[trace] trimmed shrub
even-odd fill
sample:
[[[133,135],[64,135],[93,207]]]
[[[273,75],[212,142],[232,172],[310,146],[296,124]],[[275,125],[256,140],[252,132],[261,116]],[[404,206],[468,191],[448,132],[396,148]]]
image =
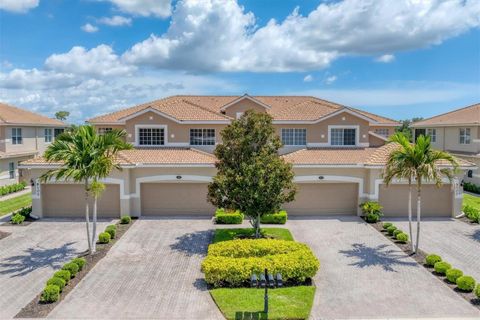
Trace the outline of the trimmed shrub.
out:
[[[457,284],[456,283],[457,279],[464,275],[462,271],[458,269],[452,269],[454,268],[447,270],[446,273],[447,280],[451,283]]]
[[[63,279],[67,285],[70,279],[71,279],[71,275],[70,271],[63,269],[54,273],[53,277],[57,277]]]
[[[380,220],[380,216],[376,214],[372,213],[368,213],[370,214],[367,214],[365,218],[368,223],[375,223],[379,221]]]
[[[287,221],[288,216],[286,211],[284,210],[271,214],[266,214],[262,216],[261,217],[260,222],[264,224],[285,224]]]
[[[398,240],[400,242],[404,243],[408,242],[409,238],[408,234],[402,232],[402,233],[397,234],[396,236],[396,240]]]
[[[434,268],[435,272],[437,272],[438,274],[445,275],[447,271],[447,270],[451,269],[451,265],[449,263],[442,261],[435,263]]]
[[[109,233],[112,240],[113,239],[114,239],[116,235],[116,226],[114,225],[110,225],[106,227],[105,232]]]
[[[26,183],[24,182],[20,182],[22,183],[16,183],[9,185],[7,185],[0,187],[0,196],[6,195],[19,191],[23,190],[26,186]]]
[[[125,215],[121,217],[120,223],[123,224],[127,224],[131,223],[131,217],[127,215]]]
[[[99,234],[99,238],[98,243],[103,244],[108,244],[110,242],[111,238],[111,237],[110,233],[106,232],[104,232]]]
[[[384,228],[385,230],[389,228],[387,227],[393,226],[393,224],[389,222],[384,222],[382,226],[383,226],[383,230]]]
[[[71,260],[71,262],[77,264],[77,265],[79,268],[80,269],[77,271],[81,271],[86,264],[86,259],[84,258],[75,258]]]
[[[480,299],[480,284],[478,284],[475,289],[474,294],[475,292],[476,297]]]
[[[25,221],[25,217],[22,215],[18,213],[17,213],[13,215],[12,215],[11,219],[11,223],[14,224],[21,224]]]
[[[399,229],[395,229],[397,230],[394,230],[393,235],[395,238],[398,234],[403,233],[403,231]]]
[[[26,218],[30,217],[30,215],[32,212],[32,207],[30,206],[28,207],[24,207],[17,211],[16,213],[21,215],[25,217]]]
[[[431,254],[426,257],[426,264],[431,267],[435,267],[433,266],[438,262],[442,261],[442,259],[439,255],[433,254]]]
[[[60,288],[56,285],[52,285],[54,284],[50,285],[47,285],[42,293],[41,297],[41,301],[45,303],[52,303],[58,301],[58,300],[60,296]]]
[[[480,193],[480,187],[474,184],[475,183],[466,182],[463,184],[463,188],[466,192],[467,191],[474,193]]]
[[[387,231],[390,236],[393,236],[395,230],[397,230],[397,227],[396,227],[392,225],[392,226],[389,227],[388,226]]]
[[[470,292],[474,290],[475,286],[476,283],[474,278],[470,276],[462,276],[458,278],[456,282],[458,288],[463,291]]]
[[[205,278],[208,283],[216,287],[223,286],[240,286],[248,282],[253,273],[262,273],[266,267],[272,274],[281,273],[284,281],[290,281],[296,283],[301,283],[315,275],[318,270],[320,264],[318,260],[307,245],[291,241],[268,239],[261,239],[255,240],[245,239],[220,242],[209,246],[207,258],[202,262],[202,270],[205,274]]]
[[[216,210],[215,215],[215,222],[218,224],[240,224],[243,222],[244,216],[240,211],[228,211],[222,208],[220,208]]]
[[[480,215],[480,211],[476,208],[472,206],[468,205],[465,205],[463,208],[463,212],[464,212],[466,217],[473,222],[479,222]]]
[[[65,280],[61,278],[56,277],[52,277],[47,281],[46,286],[53,285],[58,286],[60,291],[61,293],[66,284]]]
[[[72,278],[74,278],[76,274],[77,274],[79,270],[79,266],[76,263],[70,262],[66,264],[62,267],[62,270],[66,270],[70,272],[71,279]]]

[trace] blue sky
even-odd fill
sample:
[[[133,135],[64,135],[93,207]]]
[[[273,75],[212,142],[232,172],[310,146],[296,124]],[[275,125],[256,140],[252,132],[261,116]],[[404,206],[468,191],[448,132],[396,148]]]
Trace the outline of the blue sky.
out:
[[[302,1],[286,0],[202,0],[198,1],[142,0],[81,0],[77,1],[45,0],[1,0],[0,9],[0,100],[50,115],[59,110],[72,111],[71,122],[80,122],[92,116],[175,94],[191,94],[312,95],[398,119],[430,116],[480,101],[480,0],[409,0],[392,2],[387,0]]]

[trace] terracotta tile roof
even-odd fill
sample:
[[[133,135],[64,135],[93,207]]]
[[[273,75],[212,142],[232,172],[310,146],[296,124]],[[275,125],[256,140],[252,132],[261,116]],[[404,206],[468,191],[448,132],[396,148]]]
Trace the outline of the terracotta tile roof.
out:
[[[480,103],[476,104],[459,109],[443,114],[417,122],[411,125],[414,127],[424,126],[445,125],[463,125],[467,124],[478,125],[480,124]]]
[[[146,109],[150,107],[166,114],[180,121],[199,121],[228,120],[232,119],[221,113],[222,107],[242,97],[243,96],[173,96],[118,111],[87,120],[92,123],[107,123],[120,121],[124,118]],[[271,114],[275,120],[293,120],[314,121],[345,108],[345,106],[310,96],[252,96],[251,98],[255,99],[266,105],[271,107],[266,111]],[[356,109],[348,108],[369,118],[373,121],[383,125],[399,124],[396,121]]]
[[[37,125],[60,126],[65,126],[64,123],[56,119],[49,118],[45,116],[12,106],[5,104],[0,102],[0,125],[5,124],[14,124]]]

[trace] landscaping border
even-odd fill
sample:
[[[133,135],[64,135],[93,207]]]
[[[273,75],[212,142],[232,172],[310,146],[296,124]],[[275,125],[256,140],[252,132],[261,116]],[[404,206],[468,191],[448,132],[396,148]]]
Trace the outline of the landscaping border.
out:
[[[84,254],[78,256],[86,259],[87,262],[82,270],[77,273],[75,277],[70,280],[67,286],[63,290],[58,301],[51,303],[42,303],[40,300],[41,292],[17,314],[16,314],[14,318],[43,318],[47,316],[75,287],[95,266],[100,260],[106,256],[108,252],[136,221],[132,219],[131,224],[121,224],[119,220],[117,224],[117,230],[116,237],[107,244],[101,244],[97,242],[97,252],[93,255]]]
[[[473,306],[480,310],[480,299],[476,297],[473,292],[465,292],[458,289],[456,284],[449,283],[442,274],[441,276],[435,272],[432,267],[428,266],[425,262],[425,260],[428,254],[420,248],[416,254],[410,249],[410,242],[411,240],[405,243],[402,243],[389,236],[386,231],[383,227],[383,222],[378,222],[374,223],[369,223],[365,222],[387,238],[398,247],[405,253],[410,257],[414,259],[417,263],[426,269],[441,282],[449,287],[459,295]]]

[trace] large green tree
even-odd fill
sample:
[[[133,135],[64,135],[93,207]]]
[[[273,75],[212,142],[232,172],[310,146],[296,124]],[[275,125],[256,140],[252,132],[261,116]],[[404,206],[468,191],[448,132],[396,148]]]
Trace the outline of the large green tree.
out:
[[[63,121],[64,121],[69,117],[70,113],[71,112],[65,111],[59,111],[55,113],[56,120],[57,119]]]
[[[247,111],[241,118],[234,121],[221,132],[222,143],[216,147],[215,154],[218,159],[216,166],[217,174],[208,187],[208,199],[214,206],[232,210],[239,210],[247,216],[256,230],[256,237],[260,237],[260,219],[262,215],[279,211],[284,203],[293,201],[297,189],[293,181],[294,175],[291,164],[287,163],[280,157],[278,152],[282,144],[272,124],[272,119],[270,115],[253,111]]]

